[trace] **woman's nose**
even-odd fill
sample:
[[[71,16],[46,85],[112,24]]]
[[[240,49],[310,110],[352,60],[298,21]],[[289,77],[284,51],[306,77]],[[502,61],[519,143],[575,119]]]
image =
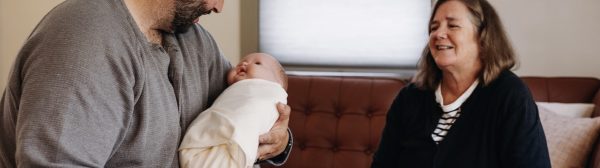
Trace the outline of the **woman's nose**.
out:
[[[432,33],[433,36],[432,37],[436,39],[446,39],[447,37],[447,31],[445,29],[441,28],[437,30]]]

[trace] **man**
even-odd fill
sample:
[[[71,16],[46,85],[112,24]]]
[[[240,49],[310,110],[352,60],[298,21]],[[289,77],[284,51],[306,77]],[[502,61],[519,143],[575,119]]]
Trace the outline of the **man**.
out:
[[[67,0],[48,13],[32,33],[17,57],[6,89],[0,102],[0,167],[178,167],[177,147],[187,127],[196,116],[210,105],[226,86],[226,71],[232,67],[223,57],[216,44],[208,32],[194,23],[199,16],[222,10],[224,0]],[[280,117],[270,132],[260,137],[258,160],[270,159],[271,164],[280,165],[286,160],[291,146],[290,135],[287,128],[290,110],[288,105],[278,104]]]

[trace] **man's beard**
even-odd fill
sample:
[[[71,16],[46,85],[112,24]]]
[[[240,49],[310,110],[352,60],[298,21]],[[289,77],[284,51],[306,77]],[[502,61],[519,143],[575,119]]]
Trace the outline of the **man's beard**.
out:
[[[200,16],[211,13],[211,9],[206,9],[206,2],[203,0],[175,0],[175,13],[174,18],[172,22],[172,28],[175,33],[183,33],[187,31],[194,24],[194,20]]]

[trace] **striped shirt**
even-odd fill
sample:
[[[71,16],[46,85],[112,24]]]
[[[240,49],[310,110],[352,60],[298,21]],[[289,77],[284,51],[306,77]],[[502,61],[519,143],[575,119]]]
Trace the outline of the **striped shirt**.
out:
[[[448,133],[450,129],[455,122],[461,115],[461,106],[472,93],[475,89],[479,82],[477,79],[476,81],[471,84],[471,85],[458,99],[451,103],[447,105],[443,105],[443,97],[441,91],[441,84],[437,87],[435,94],[437,103],[442,107],[443,113],[441,117],[438,122],[437,126],[431,136],[436,144],[440,143]]]

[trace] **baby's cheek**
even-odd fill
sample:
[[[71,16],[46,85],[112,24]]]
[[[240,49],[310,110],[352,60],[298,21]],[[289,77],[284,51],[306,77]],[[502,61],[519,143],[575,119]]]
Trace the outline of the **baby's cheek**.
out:
[[[231,71],[230,71],[227,76],[227,80],[226,78],[228,84],[231,85],[233,82],[234,84],[235,77],[235,73]]]

